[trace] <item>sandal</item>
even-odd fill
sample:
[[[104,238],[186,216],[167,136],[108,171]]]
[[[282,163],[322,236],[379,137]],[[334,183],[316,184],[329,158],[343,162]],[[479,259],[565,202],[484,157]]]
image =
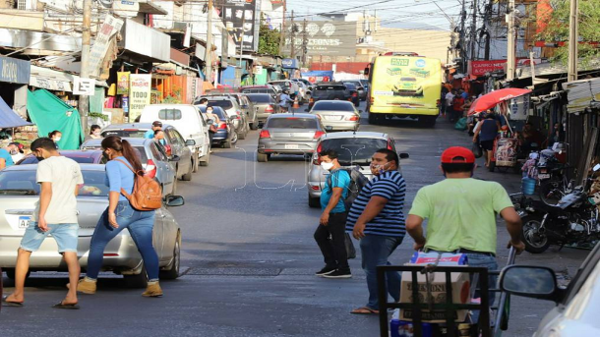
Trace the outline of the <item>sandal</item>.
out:
[[[2,296],[2,302],[3,306],[8,307],[21,307],[25,304],[23,302],[19,302],[7,301],[8,296],[4,296],[3,298]]]
[[[60,309],[65,309],[76,310],[81,308],[78,305],[78,303],[73,303],[69,304],[63,303],[63,301],[60,302],[52,306],[53,308]]]
[[[375,310],[365,306],[365,307],[358,308],[351,311],[351,314],[364,315],[377,315],[379,314],[379,310]]]

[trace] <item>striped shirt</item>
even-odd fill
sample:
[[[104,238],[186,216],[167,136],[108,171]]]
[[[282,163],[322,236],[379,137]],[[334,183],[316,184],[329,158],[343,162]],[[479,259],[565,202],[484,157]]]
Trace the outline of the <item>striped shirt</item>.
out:
[[[372,196],[384,197],[388,201],[382,210],[374,219],[367,223],[364,233],[375,235],[403,237],[406,233],[405,224],[404,210],[403,212],[406,189],[406,183],[400,172],[396,171],[385,172],[374,178],[363,188],[354,202],[349,212],[346,227],[346,232],[352,232],[354,225],[365,209]]]

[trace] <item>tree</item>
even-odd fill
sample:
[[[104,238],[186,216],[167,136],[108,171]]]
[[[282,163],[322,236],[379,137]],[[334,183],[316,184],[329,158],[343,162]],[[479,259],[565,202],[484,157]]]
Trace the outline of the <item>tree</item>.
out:
[[[259,32],[259,40],[258,53],[263,54],[276,55],[280,55],[280,38],[281,34],[279,30],[271,30],[268,25],[261,21]]]
[[[597,28],[600,21],[600,2],[597,0],[579,0],[579,22],[578,30],[580,41],[578,48],[579,57],[587,61],[600,58],[600,49],[598,45],[600,41],[600,29]],[[553,9],[552,13],[545,16],[548,18],[546,28],[537,36],[538,40],[550,42],[566,42],[558,47],[555,53],[554,60],[564,62],[568,59],[569,16],[570,14],[570,0],[551,0],[550,2]]]

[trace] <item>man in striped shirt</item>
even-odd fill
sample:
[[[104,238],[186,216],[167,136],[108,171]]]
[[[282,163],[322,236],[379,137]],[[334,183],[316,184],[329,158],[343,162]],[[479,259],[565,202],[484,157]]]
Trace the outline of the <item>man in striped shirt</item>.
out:
[[[406,188],[406,183],[399,170],[399,159],[396,152],[386,149],[380,149],[372,156],[371,171],[375,177],[362,189],[349,211],[346,231],[351,232],[356,239],[360,240],[360,245],[362,257],[362,267],[366,273],[369,298],[367,305],[352,311],[353,314],[378,314],[379,309],[376,267],[380,265],[389,265],[388,258],[401,243],[406,232],[405,228],[404,203]],[[387,288],[395,301],[399,301],[400,291],[400,275],[396,272],[388,272],[386,276],[387,280]]]

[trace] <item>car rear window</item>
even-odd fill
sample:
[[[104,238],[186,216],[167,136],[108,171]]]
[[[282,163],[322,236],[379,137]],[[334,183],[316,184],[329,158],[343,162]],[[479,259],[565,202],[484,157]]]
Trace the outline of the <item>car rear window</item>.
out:
[[[0,172],[0,195],[38,195],[40,191],[40,185],[36,183],[36,170],[24,170],[22,171],[4,171]],[[81,186],[79,190],[79,196],[108,197],[109,188],[104,184],[105,180],[105,171],[89,171],[83,170],[82,173],[84,180],[84,185]]]
[[[356,85],[351,83],[345,83],[346,88],[350,90],[356,90]]]
[[[340,101],[341,102],[326,102],[320,101],[315,103],[313,110],[324,111],[344,111],[353,112],[355,111],[354,107],[352,103]]]
[[[272,102],[272,98],[268,95],[249,95],[247,96],[250,101],[254,103],[268,103]]]
[[[218,106],[224,109],[225,110],[231,109],[233,107],[233,103],[231,101],[227,100],[213,100],[215,101],[210,101],[208,102],[208,106]]]
[[[387,148],[387,144],[386,140],[380,139],[358,138],[346,138],[342,139],[330,139],[322,141],[321,146],[323,150],[334,150],[338,153],[339,157],[338,159],[342,165],[346,166],[351,165],[365,165],[370,163],[373,154],[378,150],[383,148]]]
[[[160,120],[179,120],[182,118],[182,114],[181,110],[177,109],[160,109],[158,115]]]
[[[127,130],[108,130],[102,133],[102,136],[105,137],[113,135],[118,136],[124,138],[144,138],[144,136],[147,130],[131,129]]]
[[[277,128],[282,128],[303,129],[317,129],[317,123],[316,119],[312,118],[305,118],[289,117],[287,118],[273,118],[268,121],[266,128],[272,129]]]
[[[346,88],[343,86],[316,86],[318,87],[314,90],[321,91],[344,91]]]

